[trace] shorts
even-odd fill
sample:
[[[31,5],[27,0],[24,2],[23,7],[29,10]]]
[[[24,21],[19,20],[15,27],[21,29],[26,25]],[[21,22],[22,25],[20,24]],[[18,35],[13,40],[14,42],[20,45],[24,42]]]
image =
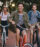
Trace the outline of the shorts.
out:
[[[26,28],[24,24],[21,25],[21,27],[18,26],[15,27],[18,28],[20,30],[20,35],[22,35],[22,31],[25,30],[23,28]],[[23,27],[23,28],[20,28]]]

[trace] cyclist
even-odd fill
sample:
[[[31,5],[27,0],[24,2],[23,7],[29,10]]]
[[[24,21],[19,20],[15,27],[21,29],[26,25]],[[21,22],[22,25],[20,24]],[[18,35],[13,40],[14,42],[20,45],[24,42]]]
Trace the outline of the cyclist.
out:
[[[8,20],[10,16],[10,13],[8,11],[8,6],[5,6],[4,4],[3,9],[0,15],[1,23],[3,26],[8,25]],[[8,40],[8,27],[4,28],[6,29],[6,37]]]
[[[16,46],[18,47],[19,45],[19,41],[20,35],[21,33],[23,37],[23,39],[25,35],[25,40],[24,40],[26,44],[27,40],[26,42],[27,38],[27,35],[25,30],[24,30],[20,28],[22,27],[23,27],[26,28],[28,27],[28,18],[27,13],[23,11],[24,7],[23,3],[19,2],[18,5],[18,10],[13,12],[12,11],[11,18],[13,18],[13,20],[10,19],[10,21],[12,24],[16,24],[17,26],[14,27],[16,27],[15,31],[16,29],[16,37],[17,41]],[[20,26],[21,26],[21,27],[18,27]]]
[[[38,10],[37,9],[37,5],[34,3],[32,6],[32,10],[28,12],[29,20],[29,24],[30,22],[31,26],[34,26],[37,22],[38,24],[38,20],[37,17],[40,16],[40,14]],[[33,39],[33,29],[31,27],[32,37]],[[37,40],[37,43],[38,47],[39,47],[39,42]],[[38,40],[38,35],[37,38]]]

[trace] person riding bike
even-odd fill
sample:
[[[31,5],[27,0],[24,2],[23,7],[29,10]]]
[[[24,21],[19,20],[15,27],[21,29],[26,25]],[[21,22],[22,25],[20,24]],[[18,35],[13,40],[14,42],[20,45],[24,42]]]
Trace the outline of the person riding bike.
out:
[[[37,22],[38,24],[38,20],[37,17],[40,16],[39,10],[38,12],[37,9],[37,5],[35,4],[32,5],[32,10],[28,12],[29,20],[29,22],[31,26],[31,30],[32,34],[31,38],[33,39],[33,30],[36,24]],[[39,44],[38,39],[38,35],[37,38],[37,43],[38,47],[40,47]],[[36,30],[37,33],[36,34],[39,32]]]
[[[13,18],[11,19],[13,20],[10,19],[10,22],[14,25],[16,25],[14,27],[16,31],[16,38],[17,42],[16,40],[16,46],[18,47],[19,45],[20,34],[21,35],[22,35],[24,39],[24,35],[25,36],[25,40],[24,40],[26,44],[27,40],[27,36],[26,31],[21,28],[22,26],[24,28],[28,28],[29,24],[28,26],[28,17],[27,13],[23,11],[24,7],[23,3],[20,3],[19,1],[18,6],[18,10],[17,10],[13,12],[12,13],[10,18]],[[20,25],[21,27],[19,27]]]
[[[8,6],[4,5],[2,11],[0,15],[1,25],[5,26],[8,25],[8,21],[10,16],[10,13],[8,11]],[[6,29],[6,37],[8,40],[8,27],[4,28]],[[3,27],[2,30],[3,32]]]

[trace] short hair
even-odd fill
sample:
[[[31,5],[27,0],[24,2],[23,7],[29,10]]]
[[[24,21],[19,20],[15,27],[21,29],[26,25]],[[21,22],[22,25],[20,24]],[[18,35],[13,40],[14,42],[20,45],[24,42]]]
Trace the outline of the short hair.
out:
[[[24,6],[25,5],[21,2],[18,2],[17,6],[21,4]]]
[[[31,5],[33,6],[31,7],[36,6],[37,8],[37,4],[35,3]]]

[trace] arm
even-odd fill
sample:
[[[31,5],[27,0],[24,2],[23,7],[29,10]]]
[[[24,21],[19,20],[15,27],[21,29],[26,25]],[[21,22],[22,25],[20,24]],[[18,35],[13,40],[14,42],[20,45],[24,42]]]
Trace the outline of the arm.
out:
[[[27,13],[24,15],[26,15],[25,20],[26,18],[26,27],[31,27],[31,24],[29,24],[29,17]]]
[[[15,12],[12,12],[10,16],[9,21],[10,22],[13,24],[15,24],[15,21],[13,21],[13,17],[15,16]]]
[[[25,22],[26,29],[28,26],[29,18],[27,13],[26,12],[24,17],[25,19],[24,23]]]
[[[31,18],[32,10],[28,12],[29,21],[30,23]],[[28,24],[31,28],[31,24],[29,23]]]
[[[40,18],[40,12],[38,11],[37,10],[38,16],[36,17]]]
[[[27,16],[25,17],[27,24],[29,22],[29,18],[27,12],[25,15]]]

